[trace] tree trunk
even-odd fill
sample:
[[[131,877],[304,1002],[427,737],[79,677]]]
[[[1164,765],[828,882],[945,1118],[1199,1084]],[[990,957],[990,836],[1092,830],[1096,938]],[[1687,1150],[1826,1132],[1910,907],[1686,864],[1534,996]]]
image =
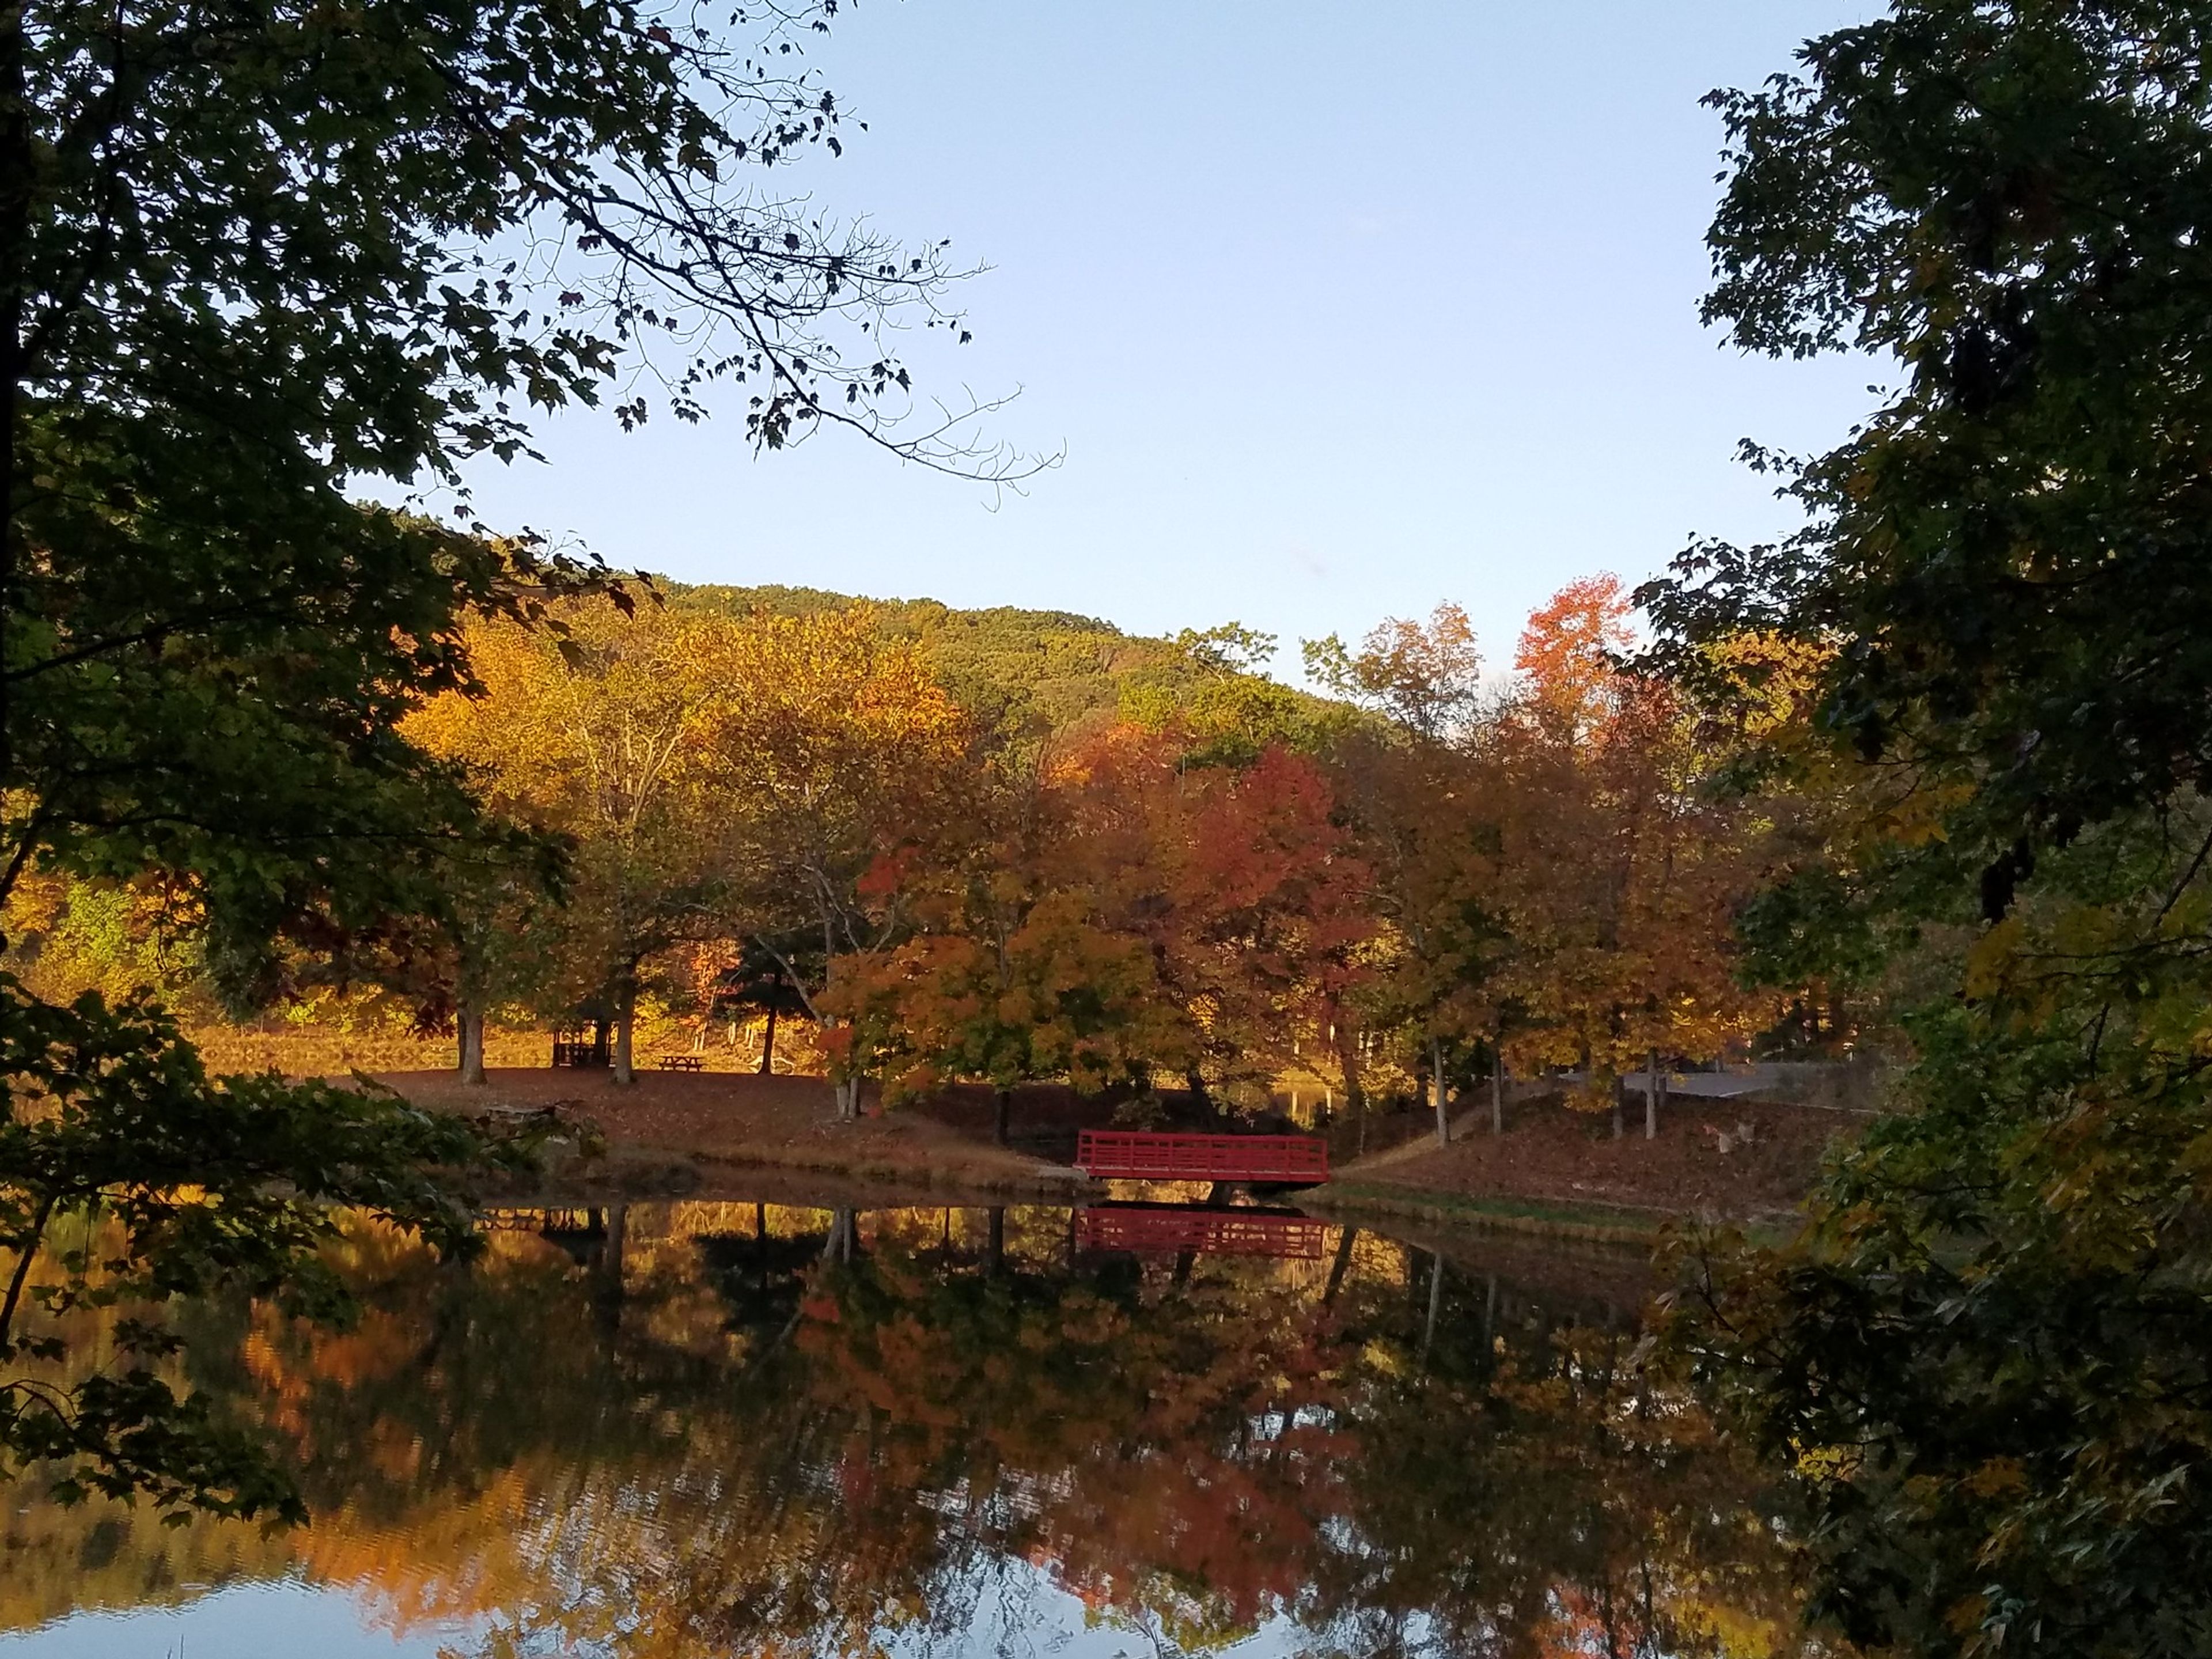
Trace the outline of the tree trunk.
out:
[[[1324,1307],[1331,1305],[1338,1294],[1352,1261],[1358,1230],[1356,1226],[1346,1225],[1341,1229],[1338,1246],[1326,1285],[1322,1299]]]
[[[1431,1035],[1430,1043],[1431,1075],[1438,1145],[1449,1146],[1450,1139],[1445,1074],[1443,1069],[1443,1048],[1440,1037]]]
[[[1004,1260],[1006,1210],[1004,1206],[991,1206],[988,1212],[988,1220],[987,1239],[986,1276],[995,1277],[1002,1271]]]
[[[1012,1092],[1011,1089],[1000,1088],[995,1091],[995,1107],[994,1135],[994,1144],[1003,1147],[1009,1144],[1009,1137]]]
[[[1364,1152],[1367,1126],[1366,1100],[1356,1029],[1339,1012],[1330,1028],[1346,1089],[1346,1106],[1355,1124],[1355,1156]]]
[[[1655,1140],[1657,1133],[1660,1083],[1657,1051],[1653,1048],[1647,1055],[1645,1116],[1645,1138],[1649,1140]]]
[[[616,1205],[605,1212],[605,1222],[592,1287],[592,1301],[596,1319],[601,1332],[611,1335],[618,1328],[626,1291],[627,1205]],[[600,1212],[594,1211],[595,1224]]]
[[[1626,1079],[1616,1076],[1612,1081],[1611,1131],[1613,1139],[1622,1139],[1625,1133],[1625,1109]]]
[[[779,1010],[771,1003],[767,1012],[767,1020],[763,1040],[763,1049],[758,1070],[760,1075],[772,1075],[772,1064]]]
[[[1445,1261],[1440,1252],[1431,1252],[1432,1268],[1427,1310],[1420,1350],[1419,1362],[1425,1368],[1434,1341],[1441,1305],[1445,1271]]]
[[[1198,1066],[1193,1066],[1186,1070],[1184,1076],[1187,1088],[1193,1099],[1194,1105],[1211,1118],[1218,1115],[1208,1090],[1203,1073]]]
[[[457,1011],[457,1023],[459,1042],[459,1080],[465,1085],[483,1086],[487,1084],[484,1063],[484,1018],[481,1011],[464,1006]]]
[[[1504,1124],[1504,1071],[1501,1049],[1494,1049],[1491,1092],[1491,1111],[1493,1136],[1502,1135]]]
[[[615,1017],[611,1060],[613,1082],[618,1085],[629,1085],[635,1082],[634,1060],[634,1025],[635,988],[626,975],[617,989],[617,1001]]]

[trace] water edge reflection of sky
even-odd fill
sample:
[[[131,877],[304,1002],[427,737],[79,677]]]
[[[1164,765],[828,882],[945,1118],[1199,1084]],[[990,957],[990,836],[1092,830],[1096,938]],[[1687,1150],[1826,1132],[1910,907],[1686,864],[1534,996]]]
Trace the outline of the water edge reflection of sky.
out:
[[[376,1624],[374,1611],[343,1589],[282,1580],[226,1586],[175,1607],[78,1611],[33,1631],[0,1635],[0,1656],[7,1659],[437,1659],[442,1647],[468,1640],[471,1633],[460,1626],[398,1634]]]
[[[176,1607],[76,1612],[34,1631],[0,1635],[0,1659],[434,1659],[464,1650],[479,1632],[460,1625],[395,1633],[372,1595],[344,1588],[289,1580],[219,1588]],[[994,1595],[978,1592],[979,1618],[959,1633],[884,1632],[885,1651],[895,1659],[965,1659],[1012,1653],[1079,1659],[1149,1659],[1161,1651],[1142,1622],[1102,1621],[1041,1570],[1024,1562],[999,1563]],[[1286,1659],[1310,1646],[1296,1620],[1277,1614],[1249,1637],[1216,1650],[1226,1659]],[[575,1659],[597,1658],[571,1649]]]

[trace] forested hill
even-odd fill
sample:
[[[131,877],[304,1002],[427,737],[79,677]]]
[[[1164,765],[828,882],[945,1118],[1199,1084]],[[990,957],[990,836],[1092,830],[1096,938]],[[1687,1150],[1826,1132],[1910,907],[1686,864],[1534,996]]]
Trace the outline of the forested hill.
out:
[[[747,612],[801,615],[867,605],[887,635],[915,641],[941,682],[963,704],[998,719],[1062,729],[1099,715],[1158,725],[1179,714],[1203,738],[1227,741],[1233,747],[1278,739],[1304,747],[1332,722],[1336,705],[1243,670],[1234,629],[1166,639],[1127,634],[1107,621],[1069,612],[1005,607],[963,611],[933,599],[873,599],[789,586],[692,585],[664,580],[659,584],[672,605]]]

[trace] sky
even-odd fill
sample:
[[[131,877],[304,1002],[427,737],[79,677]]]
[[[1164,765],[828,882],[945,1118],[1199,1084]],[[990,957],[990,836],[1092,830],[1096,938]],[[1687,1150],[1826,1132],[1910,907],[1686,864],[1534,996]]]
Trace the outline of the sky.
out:
[[[1791,512],[1734,459],[1745,437],[1805,453],[1832,445],[1872,406],[1866,362],[1747,360],[1698,321],[1722,131],[1701,94],[1784,70],[1800,40],[1880,9],[1833,0],[1431,0],[1322,8],[1299,1],[848,0],[812,60],[866,131],[786,178],[823,207],[990,267],[960,293],[975,339],[963,349],[935,334],[907,341],[920,387],[955,401],[1019,392],[987,435],[1064,459],[1014,496],[909,467],[836,430],[787,453],[754,455],[737,394],[702,428],[659,419],[628,435],[601,416],[562,416],[543,429],[547,463],[478,469],[477,501],[489,522],[578,539],[617,564],[697,581],[786,583],[877,596],[1069,610],[1150,635],[1233,621],[1280,636],[1287,672],[1298,641],[1459,602],[1501,668],[1527,612],[1570,579],[1603,569],[1638,580],[1700,534],[1754,541],[1787,529]]]

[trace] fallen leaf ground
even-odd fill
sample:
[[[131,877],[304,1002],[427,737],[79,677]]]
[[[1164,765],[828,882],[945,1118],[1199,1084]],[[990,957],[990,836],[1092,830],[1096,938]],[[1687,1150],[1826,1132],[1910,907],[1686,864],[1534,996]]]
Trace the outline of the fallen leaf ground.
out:
[[[618,1087],[605,1070],[491,1069],[485,1087],[465,1087],[452,1071],[391,1073],[378,1079],[422,1105],[478,1114],[493,1107],[530,1111],[550,1106],[596,1126],[607,1139],[610,1161],[639,1170],[660,1161],[672,1168],[702,1164],[788,1170],[983,1191],[1064,1190],[1066,1171],[1028,1153],[959,1132],[921,1112],[884,1111],[870,1097],[858,1121],[836,1122],[830,1085],[817,1078],[710,1072],[693,1074],[643,1071],[629,1087]]]
[[[1461,1115],[1451,1146],[1439,1146],[1431,1134],[1340,1168],[1340,1179],[1368,1189],[1607,1208],[1663,1216],[1710,1217],[1734,1221],[1772,1221],[1790,1213],[1810,1188],[1827,1148],[1864,1121],[1856,1115],[1814,1107],[1759,1102],[1679,1099],[1665,1108],[1656,1139],[1644,1139],[1640,1098],[1632,1103],[1622,1138],[1613,1139],[1607,1114],[1585,1115],[1549,1097],[1510,1106],[1503,1135],[1492,1134],[1486,1109]]]

